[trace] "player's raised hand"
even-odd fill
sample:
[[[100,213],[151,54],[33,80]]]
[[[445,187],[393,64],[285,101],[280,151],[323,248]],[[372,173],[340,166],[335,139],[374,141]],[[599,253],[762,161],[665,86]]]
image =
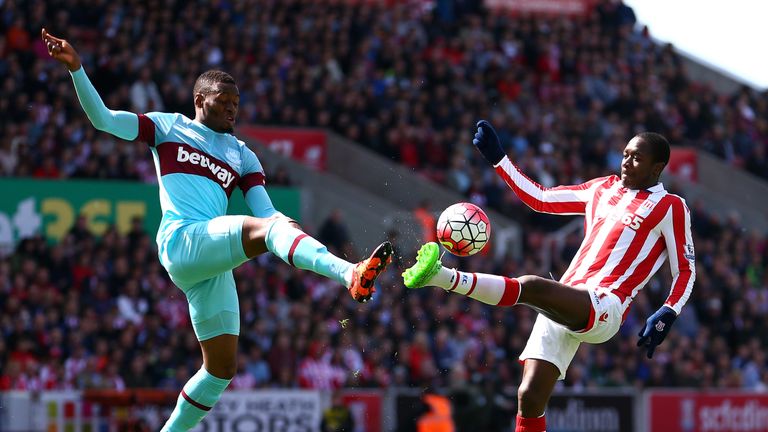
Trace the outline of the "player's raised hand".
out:
[[[677,315],[674,310],[667,306],[663,306],[647,319],[645,325],[639,334],[640,338],[637,344],[638,347],[647,347],[647,358],[652,358],[655,348],[663,341],[670,330],[672,325],[676,319]]]
[[[500,141],[496,132],[492,125],[486,120],[481,120],[476,124],[477,130],[473,140],[473,143],[491,165],[497,165],[503,158],[505,154],[501,146]]]
[[[74,47],[65,40],[55,37],[47,32],[47,31],[44,27],[41,32],[41,36],[46,46],[49,55],[55,59],[66,65],[69,70],[73,72],[77,70],[81,67],[81,63],[80,58]]]

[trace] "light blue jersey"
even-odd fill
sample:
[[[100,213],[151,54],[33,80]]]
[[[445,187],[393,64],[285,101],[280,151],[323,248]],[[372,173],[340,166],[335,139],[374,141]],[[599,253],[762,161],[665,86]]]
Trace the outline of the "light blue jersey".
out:
[[[174,114],[154,112],[138,116],[139,134],[137,138],[150,146],[158,176],[160,201],[163,214],[157,237],[159,245],[176,229],[191,222],[206,221],[226,214],[229,197],[236,188],[240,188],[247,197],[251,189],[264,186],[265,178],[262,166],[257,157],[244,143],[228,133],[217,133],[201,123],[192,120],[181,114]],[[262,202],[260,216],[270,216],[274,211],[263,211],[271,207],[271,202]],[[252,208],[254,200],[248,200]]]

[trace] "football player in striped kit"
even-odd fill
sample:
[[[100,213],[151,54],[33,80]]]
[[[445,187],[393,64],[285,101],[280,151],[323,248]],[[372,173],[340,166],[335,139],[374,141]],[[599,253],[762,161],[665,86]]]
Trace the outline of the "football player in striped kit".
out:
[[[535,211],[554,214],[585,215],[585,238],[567,270],[560,281],[529,275],[514,278],[460,271],[442,267],[437,243],[428,243],[419,250],[416,264],[403,274],[406,287],[436,286],[492,305],[507,306],[524,304],[539,312],[527,344],[520,356],[525,365],[518,393],[517,432],[545,431],[545,407],[558,379],[562,379],[581,342],[598,344],[607,341],[618,331],[634,298],[665,261],[669,260],[673,280],[670,292],[663,306],[647,320],[639,335],[638,346],[645,347],[648,359],[665,337],[690,295],[695,278],[695,258],[690,226],[690,213],[683,199],[666,191],[658,179],[670,158],[669,142],[661,135],[649,132],[640,133],[631,139],[624,149],[620,176],[613,175],[594,179],[579,185],[546,188],[531,180],[518,169],[504,152],[490,122],[480,120],[473,143],[517,196]]]
[[[192,91],[196,115],[194,120],[181,114],[154,112],[143,114],[108,109],[86,75],[77,52],[67,41],[53,36],[43,29],[41,35],[50,56],[62,63],[69,69],[78,98],[88,118],[96,128],[128,141],[142,141],[148,145],[155,162],[163,217],[156,237],[160,261],[173,281],[186,295],[193,327],[202,349],[203,366],[186,384],[178,397],[177,405],[161,431],[186,431],[197,425],[217,401],[235,374],[240,321],[238,297],[232,270],[257,255],[270,251],[294,267],[310,270],[343,284],[355,300],[366,303],[375,291],[374,281],[391,261],[393,251],[390,242],[380,244],[367,259],[355,264],[331,254],[325,246],[303,232],[295,222],[276,211],[265,189],[264,171],[256,155],[233,135],[239,100],[239,91],[232,76],[221,71],[207,71],[199,76]],[[239,186],[254,216],[226,216],[229,196]]]

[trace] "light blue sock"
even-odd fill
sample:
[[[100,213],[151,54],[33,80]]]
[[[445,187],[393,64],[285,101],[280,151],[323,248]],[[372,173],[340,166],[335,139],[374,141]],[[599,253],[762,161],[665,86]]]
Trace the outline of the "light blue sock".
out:
[[[178,398],[176,407],[160,432],[175,432],[186,431],[197,425],[217,402],[223,392],[232,380],[218,378],[211,375],[202,367],[186,384]]]
[[[286,219],[278,219],[267,228],[266,241],[267,249],[292,266],[302,269],[309,270],[329,278],[349,287],[351,282],[353,264],[330,253],[324,245],[293,226]]]

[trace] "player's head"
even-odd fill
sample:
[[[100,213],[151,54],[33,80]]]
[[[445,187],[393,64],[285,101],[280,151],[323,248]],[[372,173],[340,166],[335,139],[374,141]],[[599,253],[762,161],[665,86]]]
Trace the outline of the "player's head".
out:
[[[656,184],[662,171],[669,161],[670,155],[670,145],[666,138],[658,133],[644,132],[633,137],[625,147],[621,167],[621,178],[624,186],[630,189],[646,189]]]
[[[193,91],[196,119],[216,132],[233,133],[239,103],[239,91],[232,76],[224,72],[216,70],[209,70],[200,75],[196,80]]]

